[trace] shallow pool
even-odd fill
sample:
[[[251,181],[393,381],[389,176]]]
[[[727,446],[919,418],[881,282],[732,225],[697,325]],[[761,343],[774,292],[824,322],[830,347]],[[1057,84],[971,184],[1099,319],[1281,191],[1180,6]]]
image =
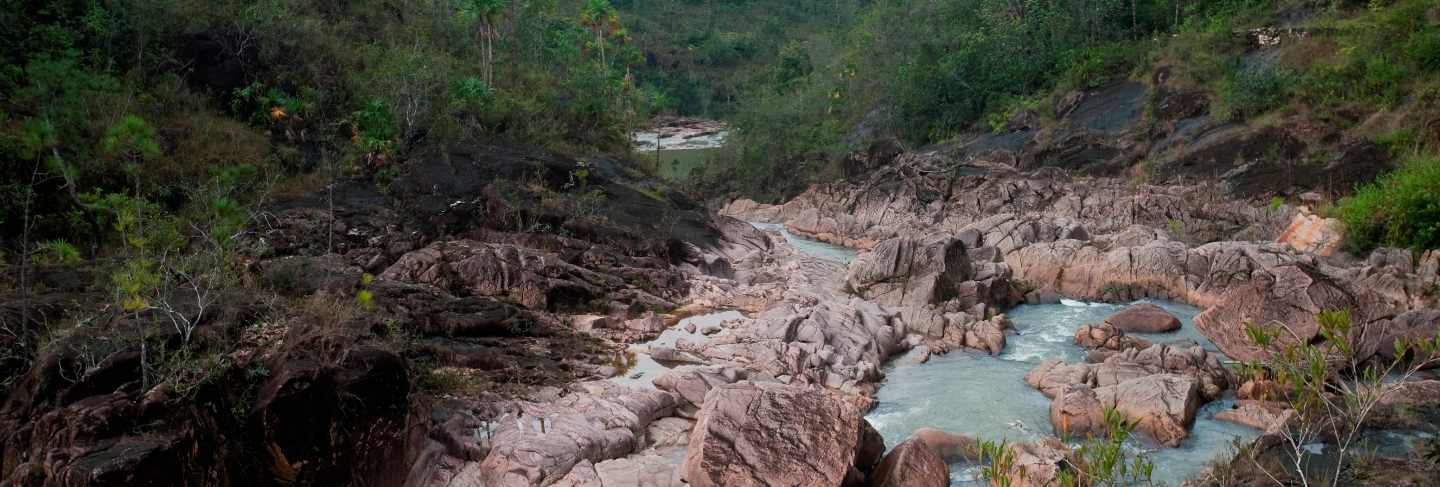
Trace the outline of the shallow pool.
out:
[[[1007,313],[1018,333],[1009,337],[1005,351],[997,356],[959,350],[918,365],[908,356],[894,360],[886,369],[887,376],[877,394],[878,406],[866,417],[883,435],[888,446],[895,446],[918,428],[927,427],[993,440],[1027,441],[1054,433],[1049,423],[1049,400],[1022,380],[1028,371],[1045,359],[1058,358],[1071,362],[1084,361],[1084,351],[1073,343],[1074,331],[1084,324],[1100,322],[1126,305],[1066,301],[1061,304],[1021,305]],[[1154,481],[1175,485],[1196,475],[1211,459],[1228,452],[1233,439],[1255,437],[1257,430],[1213,419],[1214,413],[1230,407],[1232,400],[1210,402],[1200,410],[1190,436],[1176,449],[1149,449],[1155,464]],[[1194,329],[1190,321],[1200,310],[1183,304],[1143,300],[1161,306],[1182,319],[1182,329],[1171,333],[1135,334],[1157,342],[1191,338],[1212,351],[1215,347]],[[952,465],[952,485],[976,485],[973,466]]]
[[[796,236],[790,232],[781,224],[750,222],[754,227],[764,230],[775,230],[782,234],[787,241],[799,251],[818,258],[847,264],[858,255],[858,250],[851,248],[827,243]]]

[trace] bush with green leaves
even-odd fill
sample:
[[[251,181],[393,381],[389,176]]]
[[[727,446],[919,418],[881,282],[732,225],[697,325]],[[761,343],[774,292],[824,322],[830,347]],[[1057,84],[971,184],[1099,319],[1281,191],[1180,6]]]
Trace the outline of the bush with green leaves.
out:
[[[1059,478],[1062,487],[1118,487],[1151,484],[1155,465],[1148,455],[1129,444],[1135,425],[1113,408],[1105,407],[1102,413],[1108,435],[1088,438],[1074,449],[1076,460],[1072,470],[1061,471]]]
[[[1242,120],[1262,114],[1281,105],[1288,99],[1288,92],[1294,77],[1283,68],[1264,64],[1245,64],[1237,59],[1231,74],[1221,83],[1218,95],[1219,106],[1216,110],[1233,120]]]
[[[1390,246],[1421,250],[1440,248],[1440,182],[1440,157],[1421,157],[1407,161],[1401,168],[1357,189],[1353,195],[1342,199],[1327,212],[1337,217],[1345,224],[1347,243],[1356,250],[1367,251],[1378,246]]]
[[[1383,399],[1398,392],[1420,371],[1440,363],[1440,323],[1431,339],[1396,339],[1393,345],[1393,360],[1385,360],[1361,350],[1360,338],[1365,336],[1353,325],[1350,309],[1326,309],[1316,316],[1318,335],[1314,340],[1305,340],[1293,335],[1288,323],[1247,323],[1246,334],[1251,343],[1269,353],[1268,359],[1248,362],[1247,368],[1262,372],[1282,388],[1282,399],[1294,413],[1276,430],[1291,466],[1284,471],[1266,472],[1271,478],[1284,479],[1294,475],[1302,486],[1337,482],[1362,438],[1368,419],[1377,412]],[[1336,453],[1333,459],[1314,465],[1316,461],[1307,449],[1318,442],[1333,446]]]
[[[81,251],[71,243],[58,239],[41,242],[36,245],[35,253],[31,255],[34,262],[40,264],[54,265],[58,264],[65,265],[71,265],[79,263],[82,259]]]

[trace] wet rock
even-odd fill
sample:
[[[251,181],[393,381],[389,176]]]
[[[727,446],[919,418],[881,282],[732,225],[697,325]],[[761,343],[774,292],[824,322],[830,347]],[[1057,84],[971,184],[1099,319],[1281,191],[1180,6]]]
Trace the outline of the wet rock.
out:
[[[1038,389],[1048,397],[1055,397],[1069,384],[1080,384],[1096,388],[1117,385],[1126,381],[1156,374],[1177,374],[1193,378],[1206,401],[1219,398],[1222,391],[1229,387],[1232,381],[1230,372],[1219,362],[1217,357],[1198,346],[1187,348],[1178,348],[1158,343],[1144,349],[1130,349],[1107,356],[1102,363],[1070,364],[1055,359],[1044,361],[1025,375],[1026,383]]]
[[[1053,437],[1046,437],[1034,442],[1012,444],[1010,448],[1014,456],[1014,463],[1010,471],[1011,487],[1042,487],[1060,485],[1061,473],[1070,471],[1076,460],[1073,452],[1058,439]]]
[[[1146,303],[1129,306],[1117,312],[1106,318],[1106,322],[1125,332],[1154,333],[1170,332],[1179,329],[1181,325],[1180,320],[1162,308],[1156,305]]]
[[[1186,436],[1201,402],[1198,385],[1193,379],[1184,376],[1164,374],[1128,380],[1115,385],[1092,389],[1084,384],[1071,384],[1064,387],[1051,403],[1051,422],[1055,430],[1077,435],[1098,436],[1108,434],[1103,408],[1112,408],[1139,430],[1168,446],[1177,446]]]
[[[1197,410],[1202,403],[1199,384],[1193,378],[1170,374],[1163,374],[1126,381],[1116,385],[1098,388],[1094,391],[1101,403],[1108,405],[1133,423],[1139,431],[1145,432],[1161,443],[1171,447],[1178,446],[1183,439],[1188,436],[1188,429],[1193,424]]]
[[[282,363],[261,388],[252,414],[268,450],[268,468],[275,475],[301,482],[338,483],[384,464],[382,460],[395,455],[400,447],[400,435],[408,409],[410,386],[408,368],[404,360],[392,352],[375,349],[359,349],[349,352],[338,367],[321,365],[297,356]]]
[[[1227,421],[1257,429],[1267,433],[1273,433],[1286,424],[1295,412],[1286,408],[1282,403],[1248,400],[1240,400],[1234,408],[1217,412],[1214,416],[1215,420]]]
[[[946,487],[950,486],[949,467],[935,449],[921,439],[912,436],[894,447],[882,460],[871,477],[869,485],[873,487]]]
[[[1146,348],[1150,346],[1149,342],[1143,339],[1128,336],[1120,329],[1113,324],[1108,322],[1097,324],[1089,324],[1083,325],[1077,330],[1074,338],[1076,345],[1088,349],[1102,349],[1114,351],[1119,351],[1137,348]]]
[[[742,382],[717,387],[708,396],[692,435],[684,463],[685,479],[691,486],[841,486],[855,470],[864,475],[876,459],[861,457],[866,429],[862,413],[848,400],[832,393],[801,386]]]
[[[911,438],[922,441],[939,454],[946,463],[955,463],[969,461],[977,461],[980,455],[979,448],[979,443],[976,439],[963,435],[950,433],[933,428],[923,427],[912,433]]]

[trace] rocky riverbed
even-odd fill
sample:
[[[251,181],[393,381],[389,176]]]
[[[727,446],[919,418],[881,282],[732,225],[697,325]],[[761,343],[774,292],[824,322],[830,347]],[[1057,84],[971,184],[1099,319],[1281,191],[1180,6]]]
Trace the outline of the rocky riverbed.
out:
[[[743,312],[706,338],[651,344],[649,349],[684,364],[654,376],[649,387],[620,389],[612,382],[575,384],[557,400],[517,402],[510,409],[555,419],[553,431],[501,430],[484,460],[472,468],[492,485],[670,485],[948,485],[951,466],[973,462],[975,438],[931,428],[878,431],[864,415],[880,421],[897,405],[885,402],[886,363],[952,353],[978,364],[955,369],[955,374],[983,374],[1010,355],[1040,353],[1004,387],[1032,388],[1047,414],[1016,412],[1012,421],[1034,422],[1012,447],[1030,485],[1047,485],[1074,460],[1068,445],[1051,435],[1100,432],[1100,409],[1111,406],[1136,424],[1167,482],[1190,477],[1234,438],[1252,437],[1261,431],[1215,422],[1248,394],[1223,361],[1264,357],[1237,328],[1247,319],[1291,322],[1301,339],[1314,330],[1314,312],[1337,307],[1353,308],[1366,353],[1383,355],[1395,337],[1431,334],[1439,314],[1425,289],[1437,279],[1434,253],[1416,256],[1392,248],[1355,262],[1324,255],[1323,248],[1283,238],[1296,225],[1314,224],[1300,209],[1255,207],[1209,194],[1204,186],[1133,186],[1117,181],[1074,182],[973,163],[967,170],[938,177],[918,172],[893,182],[894,175],[817,188],[782,206],[735,201],[717,216],[727,244],[706,260],[729,262],[725,273],[691,272],[687,308]],[[1057,303],[1063,299],[1117,301],[1163,298],[1196,306],[1181,320],[1160,307],[1135,306],[1066,327],[1069,351],[1037,349],[1005,312],[1022,303]],[[848,265],[806,239],[863,249]],[[770,223],[759,230],[739,220]],[[1166,336],[1178,327],[1191,338]]]
[[[1440,279],[1440,253],[1384,249],[1363,257],[1345,256],[1328,244],[1329,223],[1296,207],[1259,205],[1221,195],[1210,185],[1146,185],[1118,179],[1087,179],[932,152],[907,152],[871,174],[813,188],[781,206],[734,200],[714,214],[677,195],[649,196],[606,160],[583,161],[496,149],[424,161],[380,193],[369,184],[337,184],[333,203],[313,193],[276,203],[271,228],[256,235],[252,278],[291,297],[370,294],[376,304],[357,314],[341,301],[320,301],[249,324],[237,298],[203,336],[241,336],[245,345],[228,356],[251,389],[207,386],[193,400],[123,379],[140,365],[132,351],[118,350],[70,380],[80,335],[20,381],[0,412],[7,479],[27,486],[55,478],[140,479],[171,486],[182,472],[144,466],[186,464],[207,475],[305,483],[377,482],[412,486],[653,485],[949,485],[953,466],[976,462],[976,442],[1024,422],[1010,447],[1026,485],[1050,485],[1076,461],[1065,436],[1101,432],[1101,410],[1112,407],[1135,424],[1171,481],[1188,476],[1218,448],[1218,432],[1245,437],[1272,428],[1285,412],[1263,400],[1263,384],[1239,383],[1225,361],[1264,358],[1245,338],[1243,323],[1277,321],[1290,325],[1290,340],[1313,340],[1317,311],[1351,308],[1358,351],[1366,357],[1388,358],[1398,337],[1430,337],[1439,318],[1433,290]],[[940,419],[887,422],[886,415],[915,405],[888,394],[916,386],[908,375],[936,368],[955,379],[935,379],[934,411],[963,411],[967,401],[947,401],[941,387],[971,385],[975,399],[1006,393],[1017,407],[951,423]],[[608,197],[600,218],[576,219],[572,208],[550,208],[578,166],[599,174],[588,184]],[[1150,301],[1048,325],[1048,336],[1026,315],[1039,306]],[[1440,401],[1440,382],[1425,379],[1390,404],[1429,407]],[[545,188],[530,201],[515,201],[515,180]],[[149,420],[145,435],[129,433],[136,410]],[[251,444],[272,445],[262,458],[239,455]],[[190,404],[234,404],[222,415]],[[1433,429],[1433,424],[1392,418],[1391,424]],[[1256,427],[1233,434],[1220,418]]]

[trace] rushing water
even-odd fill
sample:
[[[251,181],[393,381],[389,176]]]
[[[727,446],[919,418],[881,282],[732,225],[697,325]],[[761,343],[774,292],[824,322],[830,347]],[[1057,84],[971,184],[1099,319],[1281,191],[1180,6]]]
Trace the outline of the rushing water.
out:
[[[848,264],[859,253],[855,249],[812,240],[797,236],[789,232],[782,224],[762,223],[750,222],[754,227],[764,230],[776,230],[793,246],[800,251],[818,258]]]
[[[1074,332],[1082,324],[1099,322],[1125,306],[1067,301],[1060,304],[1019,306],[1007,313],[1019,334],[1010,336],[1005,351],[996,357],[961,350],[933,358],[921,365],[904,356],[887,367],[887,376],[877,394],[878,406],[867,418],[884,436],[887,445],[895,446],[918,428],[929,427],[991,440],[1029,441],[1053,433],[1049,421],[1049,400],[1024,383],[1023,376],[1044,359],[1057,358],[1072,362],[1084,361],[1084,351],[1072,343]],[[1190,436],[1177,448],[1148,449],[1155,464],[1154,480],[1173,486],[1196,475],[1210,460],[1227,452],[1234,439],[1254,437],[1256,430],[1212,419],[1214,414],[1234,404],[1228,399],[1209,403],[1200,410]],[[1136,334],[1157,342],[1192,339],[1213,350],[1213,345],[1192,328],[1191,319],[1200,311],[1189,306],[1159,301],[1144,301],[1160,305],[1181,319],[1183,327],[1177,332],[1158,334]],[[973,466],[952,465],[952,485],[977,485]]]

